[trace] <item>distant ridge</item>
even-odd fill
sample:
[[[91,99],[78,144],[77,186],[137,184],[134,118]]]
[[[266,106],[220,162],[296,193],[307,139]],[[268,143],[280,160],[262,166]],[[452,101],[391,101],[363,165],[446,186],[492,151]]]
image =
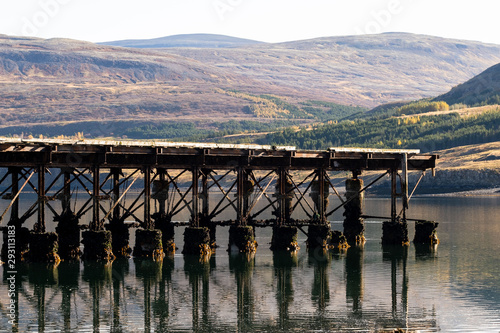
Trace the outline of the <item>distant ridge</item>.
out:
[[[500,104],[500,64],[496,64],[466,82],[455,87],[448,92],[435,98],[436,101],[446,101],[449,105],[460,103],[473,106],[480,105]]]
[[[182,34],[150,39],[134,39],[114,41],[98,43],[104,45],[137,48],[162,48],[185,47],[208,48],[229,48],[255,44],[259,44],[264,43],[259,41],[215,34]]]

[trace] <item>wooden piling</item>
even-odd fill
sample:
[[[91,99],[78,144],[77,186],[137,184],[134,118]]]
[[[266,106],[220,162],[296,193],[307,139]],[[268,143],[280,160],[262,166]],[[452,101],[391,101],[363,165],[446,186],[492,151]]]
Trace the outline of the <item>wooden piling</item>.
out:
[[[82,242],[84,246],[83,259],[93,261],[93,260],[106,261],[111,261],[115,259],[115,257],[112,251],[112,235],[110,231],[102,230],[94,231],[96,230],[88,230],[83,232],[82,237]]]
[[[437,236],[437,230],[438,223],[433,221],[415,221],[415,233],[413,241],[416,244],[428,244],[430,245],[439,244],[439,240]]]
[[[59,239],[58,243],[59,243],[58,253],[60,257],[64,260],[77,260],[81,257],[80,240],[80,233],[79,222],[78,218],[74,213],[69,210],[61,215],[57,218],[58,224],[55,229]]]
[[[248,171],[240,167],[237,170],[237,225],[245,226],[248,222],[249,198],[254,190],[254,181],[250,180]]]
[[[255,239],[254,227],[250,226],[244,226],[232,225],[229,230],[229,240],[228,251],[233,253],[237,252],[244,253],[251,253],[256,252],[258,244]]]
[[[325,178],[325,169],[318,169],[316,172],[316,179],[312,181],[311,188],[311,197],[314,203],[316,212],[312,222],[317,223],[309,226],[308,231],[307,248],[312,249],[320,247],[325,249],[329,247],[331,235],[331,229],[326,217],[326,211],[329,201],[329,182]]]
[[[34,227],[34,231],[39,233],[43,233],[46,231],[45,218],[45,204],[46,200],[45,191],[45,166],[39,165],[37,170],[38,176],[38,211],[37,222]]]
[[[311,193],[310,195],[315,206],[316,214],[314,217],[314,222],[319,223],[326,223],[326,212],[329,202],[329,182],[325,178],[325,169],[320,169],[316,171],[316,179],[312,181],[311,188]]]
[[[309,249],[322,248],[328,248],[330,244],[331,238],[331,230],[330,225],[323,224],[321,225],[309,225],[308,230],[307,246]]]
[[[159,260],[164,257],[162,241],[162,233],[160,230],[156,230],[138,229],[136,233],[135,245],[133,253],[134,257],[149,257],[155,260]]]
[[[408,186],[407,163],[407,154],[403,154],[399,161],[402,168],[402,174],[400,178],[401,192],[398,193],[397,180],[399,176],[397,168],[392,168],[390,172],[391,176],[391,221],[383,222],[383,227],[382,244],[404,245],[403,246],[409,245],[408,230],[406,216],[406,211],[408,207]],[[397,214],[397,198],[402,198],[402,215]]]
[[[346,180],[346,194],[347,202],[344,206],[345,210],[343,214],[345,218],[343,224],[344,230],[343,234],[344,234],[349,244],[364,244],[365,240],[364,233],[365,228],[364,225],[364,221],[361,217],[364,197],[364,193],[360,191],[363,189],[363,180],[358,178],[358,173],[353,171],[353,178]]]
[[[72,169],[60,169],[64,176],[63,189],[63,193],[58,197],[61,201],[62,209],[61,215],[55,217],[55,221],[57,221],[56,232],[58,235],[58,242],[59,246],[58,253],[63,260],[77,260],[81,257],[80,242],[80,235],[79,220],[75,213],[71,209],[70,201],[71,199],[71,179]]]
[[[58,254],[58,236],[55,232],[47,233],[42,233],[30,232],[29,255],[29,260],[32,262],[38,262],[51,263],[58,264],[61,260]]]
[[[405,246],[409,245],[409,241],[408,234],[407,224],[402,222],[385,221],[383,223],[383,227],[382,244],[393,245],[401,245]]]
[[[171,221],[171,216],[166,213],[166,202],[169,196],[170,183],[166,179],[166,170],[160,167],[157,171],[159,179],[154,181],[153,184],[152,198],[158,202],[158,211],[151,215],[154,221],[154,228],[161,231],[162,235],[162,244],[164,253],[175,254],[176,246],[174,240],[175,233],[174,226]]]
[[[210,239],[210,245],[213,251],[217,247],[216,238],[216,224],[212,223],[209,207],[209,176],[212,170],[208,169],[201,169],[201,181],[202,191],[199,196],[201,200],[201,213],[199,217],[199,223],[200,227],[205,227],[209,229]]]
[[[147,166],[143,168],[144,176],[144,220],[142,225],[144,229],[140,229],[136,230],[136,239],[133,254],[136,257],[150,257],[156,260],[161,260],[164,256],[162,240],[162,234],[161,230],[154,229],[155,225],[151,217],[151,168]]]
[[[182,253],[185,254],[196,255],[200,255],[204,256],[207,255],[211,255],[212,252],[210,244],[210,232],[208,228],[204,227],[187,227],[184,232],[184,247]]]
[[[55,233],[46,233],[45,214],[45,205],[47,200],[46,196],[45,179],[45,175],[46,169],[44,165],[40,165],[37,167],[38,181],[38,187],[37,191],[38,197],[37,201],[38,209],[37,221],[34,226],[33,230],[30,234],[29,247],[29,260],[33,262],[46,262],[58,264],[60,262],[60,258],[58,254],[58,235]]]
[[[270,250],[275,251],[288,251],[293,252],[300,249],[297,241],[298,239],[298,228],[294,226],[284,225],[278,226],[273,226],[273,230]]]
[[[100,169],[98,165],[94,165],[92,168],[93,180],[92,179],[93,184],[92,199],[93,203],[92,210],[92,220],[89,225],[89,230],[84,231],[82,234],[82,243],[84,244],[83,259],[88,260],[94,260],[111,261],[115,259],[115,257],[112,251],[112,234],[109,230],[104,230],[104,220],[100,221]]]
[[[276,195],[278,199],[278,209],[273,213],[276,217],[276,225],[285,225],[291,220],[291,216],[293,212],[293,207],[292,202],[294,195],[294,188],[293,184],[289,178],[288,172],[286,168],[282,167],[278,169],[278,179],[276,185]]]
[[[18,167],[8,167],[8,173],[11,177],[11,193],[4,196],[2,199],[6,199],[11,200],[10,207],[10,217],[7,227],[2,228],[3,232],[3,243],[1,253],[1,257],[4,262],[8,262],[8,258],[9,250],[12,250],[12,247],[9,247],[9,235],[15,235],[15,244],[14,251],[16,262],[25,260],[29,251],[30,230],[22,225],[25,221],[19,217],[19,195],[20,191],[19,184],[19,174],[21,173],[22,169]],[[4,216],[7,212],[7,211],[4,212]]]
[[[118,257],[130,257],[132,250],[129,241],[130,235],[129,226],[126,225],[123,216],[122,218],[120,207],[118,203],[121,195],[120,192],[120,177],[122,173],[122,170],[118,168],[111,168],[112,184],[112,190],[113,208],[111,214],[111,218],[109,223],[105,228],[110,231],[112,235],[112,250],[114,255]]]

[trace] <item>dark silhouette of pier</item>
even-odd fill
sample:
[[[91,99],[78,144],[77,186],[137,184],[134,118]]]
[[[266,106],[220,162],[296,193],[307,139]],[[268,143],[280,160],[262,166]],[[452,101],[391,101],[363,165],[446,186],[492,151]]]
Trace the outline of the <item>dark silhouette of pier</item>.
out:
[[[254,227],[273,226],[273,247],[277,250],[293,250],[298,229],[308,226],[308,246],[330,246],[332,237],[328,219],[337,209],[344,208],[345,218],[343,236],[347,243],[359,243],[364,241],[364,230],[362,204],[364,192],[387,175],[391,178],[391,214],[384,225],[384,243],[407,243],[406,210],[417,183],[412,190],[408,183],[408,171],[434,170],[438,155],[422,154],[417,150],[396,150],[353,148],[331,148],[323,150],[299,150],[294,147],[191,143],[37,139],[27,140],[2,138],[0,142],[0,196],[9,204],[2,210],[1,223],[16,227],[16,255],[20,258],[26,256],[32,261],[55,261],[58,254],[64,258],[76,258],[80,256],[80,230],[83,229],[84,258],[109,260],[115,256],[126,256],[132,253],[128,243],[130,226],[138,227],[134,256],[161,256],[164,251],[174,251],[173,237],[175,225],[188,224],[185,234],[184,253],[208,253],[215,245],[215,229],[217,225],[231,225],[229,248],[244,252],[255,251]],[[346,194],[342,196],[332,182],[331,172],[348,171],[352,176],[346,180]],[[21,211],[19,203],[20,193],[36,193],[34,203],[26,211]],[[56,234],[46,232],[46,210],[50,210],[57,224]],[[365,171],[380,171],[380,176],[365,186],[361,177]],[[182,223],[174,222],[174,217],[183,210],[188,210],[190,218]],[[327,209],[330,196],[337,196],[340,204],[331,210]],[[215,190],[223,195],[216,205],[210,203],[209,198]],[[27,230],[24,223],[36,213],[37,219],[32,230]],[[220,214],[229,211],[235,214],[232,220],[220,220]],[[87,199],[81,205],[73,204],[76,194]],[[7,230],[5,226],[2,257],[5,258]],[[294,212],[300,209],[308,218],[297,219]],[[274,218],[262,219],[262,213],[270,211]],[[90,220],[84,221],[87,212],[91,212]],[[427,228],[429,233],[435,233],[435,228]],[[60,201],[60,208],[56,207],[55,201]],[[77,186],[81,192],[74,193]]]

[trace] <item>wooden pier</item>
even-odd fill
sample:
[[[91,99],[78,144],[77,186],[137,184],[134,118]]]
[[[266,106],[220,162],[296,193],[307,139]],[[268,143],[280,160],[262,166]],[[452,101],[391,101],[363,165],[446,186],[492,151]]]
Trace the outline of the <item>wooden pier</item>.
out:
[[[294,147],[222,144],[82,140],[22,139],[0,138],[0,195],[7,204],[3,209],[0,224],[16,227],[18,256],[28,253],[31,260],[46,261],[55,260],[48,253],[52,245],[43,250],[40,244],[50,243],[52,238],[46,235],[46,210],[50,210],[57,224],[59,254],[64,258],[74,258],[80,255],[80,228],[86,229],[83,234],[84,256],[93,259],[109,259],[116,255],[127,255],[131,252],[128,243],[130,219],[138,226],[134,254],[140,256],[161,256],[163,251],[175,249],[173,242],[175,214],[188,209],[190,217],[184,248],[185,253],[209,251],[215,244],[215,227],[222,224],[231,225],[233,236],[229,245],[243,251],[252,251],[254,226],[270,226],[274,227],[273,246],[277,249],[290,249],[298,228],[309,226],[309,246],[318,246],[329,243],[330,231],[328,217],[341,208],[345,209],[344,233],[349,243],[361,242],[364,237],[363,215],[360,208],[365,190],[386,176],[391,177],[391,214],[387,222],[397,229],[405,229],[408,203],[418,183],[411,189],[408,183],[408,171],[434,170],[438,155],[420,154],[419,150],[394,150],[343,148],[331,148],[321,151],[299,150]],[[330,174],[336,171],[349,171],[352,175],[346,182],[346,195],[342,196],[332,183]],[[20,211],[19,198],[21,193],[36,193],[36,198],[26,211]],[[381,171],[380,176],[366,186],[360,177],[364,171]],[[215,190],[223,195],[214,207],[208,199]],[[24,223],[36,214],[37,218],[33,230],[25,230]],[[328,211],[328,199],[334,195],[339,198],[339,205]],[[80,188],[79,198],[85,197],[84,204],[73,204],[76,187]],[[234,213],[234,219],[221,221],[219,216],[228,210]],[[307,219],[297,219],[294,213],[298,207],[307,214]],[[261,219],[261,215],[270,210],[275,218]],[[401,240],[388,235],[385,242],[397,242]],[[90,210],[92,217],[87,221],[81,220]],[[54,200],[61,201],[61,209],[55,207]],[[258,202],[265,202],[264,207],[258,209]],[[31,250],[38,244],[37,253]],[[28,233],[29,239],[20,239]],[[139,208],[144,212],[138,217]],[[140,187],[140,193],[132,192]],[[4,241],[3,257],[6,250]]]

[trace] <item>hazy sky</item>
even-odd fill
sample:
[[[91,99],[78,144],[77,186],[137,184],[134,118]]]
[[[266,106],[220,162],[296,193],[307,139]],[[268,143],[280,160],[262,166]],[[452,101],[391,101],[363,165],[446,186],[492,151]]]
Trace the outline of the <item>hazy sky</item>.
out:
[[[150,38],[189,33],[207,33],[222,34],[271,42],[277,42],[326,36],[347,35],[396,31],[418,33],[439,36],[482,41],[500,44],[498,17],[500,13],[500,0],[477,0],[473,1],[445,0],[242,0],[99,0],[0,0],[0,33],[11,35],[22,35],[44,37],[65,37],[95,42],[125,39]]]

